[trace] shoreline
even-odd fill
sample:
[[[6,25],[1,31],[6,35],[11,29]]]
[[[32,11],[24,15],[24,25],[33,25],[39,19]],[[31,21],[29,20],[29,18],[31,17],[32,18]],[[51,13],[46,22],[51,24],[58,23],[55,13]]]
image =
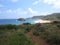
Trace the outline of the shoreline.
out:
[[[40,19],[38,20],[36,20],[35,23],[51,23],[53,21],[48,20],[44,20]]]

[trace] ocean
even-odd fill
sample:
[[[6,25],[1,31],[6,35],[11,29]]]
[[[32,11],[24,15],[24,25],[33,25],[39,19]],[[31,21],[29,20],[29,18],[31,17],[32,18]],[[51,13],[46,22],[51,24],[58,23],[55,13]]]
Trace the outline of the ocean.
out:
[[[27,19],[24,21],[19,21],[16,19],[0,19],[0,25],[12,24],[13,25],[20,25],[24,23],[29,23],[34,24],[34,20],[28,19]]]

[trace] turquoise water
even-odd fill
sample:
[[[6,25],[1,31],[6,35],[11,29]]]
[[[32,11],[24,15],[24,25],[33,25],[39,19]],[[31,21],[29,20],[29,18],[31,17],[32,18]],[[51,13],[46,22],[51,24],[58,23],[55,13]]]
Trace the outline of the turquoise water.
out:
[[[16,19],[0,19],[0,25],[1,25],[11,24],[20,25],[27,22],[33,24],[34,22],[34,20],[28,19],[25,21],[19,21]]]

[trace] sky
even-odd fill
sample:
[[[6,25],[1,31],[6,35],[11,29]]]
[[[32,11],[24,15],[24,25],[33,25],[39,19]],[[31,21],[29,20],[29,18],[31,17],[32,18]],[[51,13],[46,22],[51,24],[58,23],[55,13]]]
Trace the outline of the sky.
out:
[[[22,18],[26,18],[30,17],[35,16],[45,15],[53,13],[60,13],[60,0],[0,0],[0,19],[13,19]]]

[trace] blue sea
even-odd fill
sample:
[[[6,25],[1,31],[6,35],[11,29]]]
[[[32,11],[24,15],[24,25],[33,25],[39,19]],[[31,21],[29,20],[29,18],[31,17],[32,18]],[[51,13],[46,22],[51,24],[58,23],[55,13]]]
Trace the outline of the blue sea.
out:
[[[34,20],[28,19],[27,19],[24,21],[19,21],[16,19],[0,19],[0,25],[12,24],[13,25],[20,25],[24,23],[28,23],[26,22],[33,24],[34,24]]]

